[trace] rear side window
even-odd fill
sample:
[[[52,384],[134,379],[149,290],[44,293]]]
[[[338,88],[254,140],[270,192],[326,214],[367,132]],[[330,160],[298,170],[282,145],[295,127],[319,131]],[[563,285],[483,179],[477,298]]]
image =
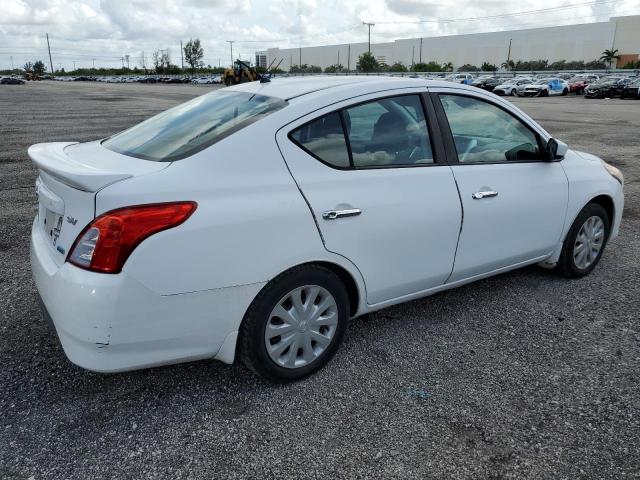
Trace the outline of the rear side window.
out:
[[[345,110],[344,116],[355,168],[403,166],[430,163],[434,162],[424,114],[419,95],[406,95],[397,97],[387,98],[359,105]]]
[[[105,148],[129,156],[154,161],[174,161],[188,157],[204,149],[287,105],[285,100],[251,93],[220,90],[194,99],[157,115],[129,129],[110,137],[102,143]]]
[[[350,165],[349,155],[344,135],[341,119],[339,113],[335,112],[314,120],[293,131],[289,136],[292,140],[309,153],[328,165],[338,168],[348,168]]]
[[[435,163],[422,104],[419,95],[402,95],[368,102],[325,115],[306,124],[291,132],[289,136],[297,145],[324,163],[335,168],[386,168]]]

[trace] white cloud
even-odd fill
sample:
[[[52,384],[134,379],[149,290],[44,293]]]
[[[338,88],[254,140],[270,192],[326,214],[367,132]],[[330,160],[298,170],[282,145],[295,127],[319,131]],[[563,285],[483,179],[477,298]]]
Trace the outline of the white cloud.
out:
[[[50,35],[55,66],[60,63],[68,69],[72,64],[85,65],[118,65],[124,55],[129,54],[133,64],[141,63],[142,51],[149,59],[153,50],[170,48],[174,62],[179,58],[180,39],[185,41],[192,37],[201,38],[205,51],[205,62],[215,65],[229,62],[229,46],[225,40],[235,40],[234,53],[248,59],[256,50],[274,46],[284,47],[361,42],[366,41],[368,31],[361,21],[378,22],[372,29],[372,42],[392,41],[398,38],[500,30],[510,28],[577,23],[604,20],[612,14],[640,12],[640,0],[602,0],[600,4],[526,15],[450,22],[444,20],[480,17],[560,6],[556,0],[539,0],[535,3],[515,3],[504,0],[441,0],[350,0],[55,0],[0,0],[2,4],[0,18],[0,69],[10,65],[10,56],[17,65],[29,60],[47,59],[45,33]],[[582,3],[586,0],[565,0],[564,5]]]

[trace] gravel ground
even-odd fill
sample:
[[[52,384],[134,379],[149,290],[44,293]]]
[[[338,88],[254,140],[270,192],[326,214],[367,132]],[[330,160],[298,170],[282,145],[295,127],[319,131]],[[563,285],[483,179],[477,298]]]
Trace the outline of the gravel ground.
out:
[[[590,151],[621,167],[626,177],[626,204],[621,236],[609,245],[600,265],[588,278],[569,282],[539,268],[527,268],[376,313],[351,325],[343,347],[329,366],[310,379],[280,388],[261,382],[241,367],[206,361],[123,374],[101,375],[84,371],[70,364],[39,314],[28,259],[29,230],[34,211],[33,186],[36,174],[25,153],[30,144],[46,141],[89,140],[106,136],[211,88],[183,85],[71,84],[42,82],[0,87],[0,460],[0,478],[106,478],[474,478],[590,479],[640,478],[640,334],[638,324],[640,241],[640,101],[588,100],[578,97],[513,100],[571,147]]]

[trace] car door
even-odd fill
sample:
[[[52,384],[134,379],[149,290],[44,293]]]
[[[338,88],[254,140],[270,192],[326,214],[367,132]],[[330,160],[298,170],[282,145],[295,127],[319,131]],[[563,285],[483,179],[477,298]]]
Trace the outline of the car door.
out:
[[[496,103],[487,96],[459,90],[441,89],[433,91],[432,96],[444,136],[448,143],[448,153],[463,204],[464,218],[453,272],[449,282],[454,282],[506,268],[540,260],[549,255],[560,242],[568,200],[568,182],[560,162],[544,160],[542,134],[505,103]]]
[[[295,121],[277,132],[277,141],[287,165],[312,211],[327,250],[344,256],[357,266],[364,278],[368,304],[377,304],[426,290],[443,284],[451,273],[462,216],[462,209],[451,169],[443,160],[444,155],[436,122],[427,122],[424,107],[429,98],[411,89],[376,95],[370,95],[331,106]]]

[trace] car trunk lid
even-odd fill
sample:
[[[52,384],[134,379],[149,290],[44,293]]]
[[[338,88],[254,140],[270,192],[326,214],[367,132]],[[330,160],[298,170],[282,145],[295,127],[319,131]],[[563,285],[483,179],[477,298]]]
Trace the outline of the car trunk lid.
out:
[[[40,234],[44,236],[55,262],[60,266],[64,262],[75,240],[85,226],[95,218],[95,193],[111,184],[137,176],[155,172],[165,168],[171,163],[147,161],[119,154],[103,148],[98,142],[93,142],[80,144],[76,142],[58,142],[32,145],[28,151],[30,157],[40,171],[36,183],[36,192],[38,199],[37,215],[36,220]]]

